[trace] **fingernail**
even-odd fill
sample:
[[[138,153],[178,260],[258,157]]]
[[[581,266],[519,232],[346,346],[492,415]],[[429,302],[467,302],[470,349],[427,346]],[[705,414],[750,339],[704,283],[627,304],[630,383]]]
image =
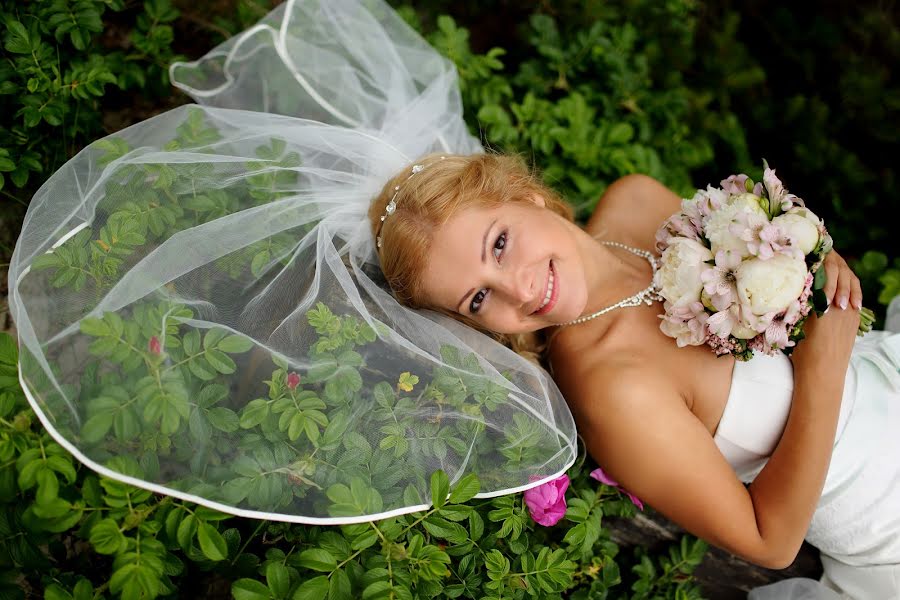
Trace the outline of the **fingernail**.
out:
[[[848,300],[846,296],[840,297],[839,304],[842,309],[846,309],[847,307]]]

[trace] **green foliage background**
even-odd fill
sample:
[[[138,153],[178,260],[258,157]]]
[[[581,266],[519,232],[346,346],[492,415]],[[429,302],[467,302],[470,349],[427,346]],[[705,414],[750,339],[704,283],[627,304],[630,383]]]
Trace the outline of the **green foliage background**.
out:
[[[682,194],[737,171],[758,177],[765,156],[790,188],[827,220],[837,248],[854,261],[870,305],[883,305],[900,292],[900,267],[886,214],[894,213],[898,166],[895,162],[900,89],[890,78],[900,56],[900,33],[892,3],[868,1],[794,14],[772,1],[701,3],[690,0],[631,0],[534,2],[429,0],[415,3],[395,2],[402,15],[458,66],[468,122],[492,148],[524,153],[586,217],[609,182],[632,171],[651,174]],[[558,597],[565,589],[569,598],[699,598],[689,575],[702,557],[703,545],[687,537],[667,554],[622,553],[610,539],[603,516],[634,514],[629,502],[589,479],[584,464],[573,469],[566,520],[549,530],[530,522],[520,496],[470,502],[477,481],[460,482],[452,492],[437,473],[433,510],[372,524],[334,528],[306,527],[238,519],[101,478],[80,466],[48,436],[24,401],[15,373],[15,347],[10,337],[0,337],[0,598],[153,598],[158,596],[264,598]],[[56,168],[94,138],[184,101],[169,88],[165,68],[180,55],[197,57],[220,40],[252,24],[272,6],[265,0],[4,0],[0,5],[0,180],[3,262],[7,262],[29,197]]]

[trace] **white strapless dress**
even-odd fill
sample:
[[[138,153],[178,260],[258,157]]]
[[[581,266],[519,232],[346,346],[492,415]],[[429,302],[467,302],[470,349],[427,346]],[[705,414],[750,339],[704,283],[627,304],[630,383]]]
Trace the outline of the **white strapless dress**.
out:
[[[832,457],[823,492],[806,536],[806,540],[821,550],[824,573],[821,583],[808,580],[790,580],[751,591],[751,600],[851,598],[855,600],[900,600],[900,333],[871,332],[857,341],[846,377],[841,410]],[[760,472],[779,441],[789,413],[793,384],[792,363],[786,355],[772,357],[759,355],[748,362],[736,362],[729,397],[714,440],[741,480],[748,483]]]

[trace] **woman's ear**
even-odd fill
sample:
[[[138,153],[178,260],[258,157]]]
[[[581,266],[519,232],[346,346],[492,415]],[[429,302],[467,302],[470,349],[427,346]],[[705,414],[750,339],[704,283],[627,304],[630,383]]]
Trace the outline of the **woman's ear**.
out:
[[[542,208],[546,208],[546,202],[543,196],[539,194],[533,194],[532,197],[532,201],[538,206]]]

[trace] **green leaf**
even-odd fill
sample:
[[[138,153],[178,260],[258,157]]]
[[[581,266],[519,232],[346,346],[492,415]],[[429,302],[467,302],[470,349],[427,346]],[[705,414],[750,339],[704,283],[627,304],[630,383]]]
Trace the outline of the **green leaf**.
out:
[[[214,561],[220,561],[226,559],[228,554],[227,545],[225,540],[215,527],[205,522],[201,522],[198,528],[197,535],[201,550],[206,557]]]
[[[318,576],[306,581],[297,588],[293,595],[293,600],[323,600],[327,597],[329,590],[329,581],[327,576]]]
[[[346,573],[343,569],[337,569],[331,576],[328,596],[328,600],[352,600],[350,581]]]
[[[44,589],[44,600],[73,600],[73,596],[67,591],[57,584],[52,584]]]
[[[126,538],[120,530],[119,525],[112,519],[107,518],[100,521],[91,528],[89,539],[96,552],[103,554],[115,554],[125,549],[126,543]]]
[[[95,415],[86,421],[82,427],[81,432],[81,437],[83,441],[89,444],[93,444],[98,442],[104,438],[113,424],[115,414],[107,412]]]
[[[234,600],[270,600],[272,597],[268,588],[262,583],[256,580],[247,578],[243,578],[236,581],[232,584],[231,590]]]
[[[43,469],[37,473],[37,481],[38,487],[36,495],[36,502],[39,504],[48,504],[58,498],[59,485],[58,480],[54,472],[48,469]]]
[[[492,580],[496,581],[501,579],[509,573],[510,567],[510,562],[498,549],[493,549],[485,554],[485,565],[488,571],[488,577]]]
[[[255,399],[246,405],[240,417],[240,426],[245,429],[251,428],[261,423],[269,415],[269,403],[264,399]]]
[[[287,567],[280,563],[272,562],[267,565],[266,570],[266,581],[270,591],[275,598],[282,598],[286,596],[289,590],[290,582],[290,576]]]
[[[468,535],[464,528],[460,525],[439,517],[433,516],[429,516],[423,523],[424,528],[433,536],[450,541],[451,543],[458,544],[464,543],[468,539]]]
[[[5,47],[7,51],[16,54],[30,54],[32,51],[32,43],[28,31],[22,23],[13,19],[9,19],[6,23],[8,34],[6,37]]]
[[[240,420],[236,413],[228,408],[220,407],[214,407],[208,411],[207,416],[209,423],[218,430],[228,433],[236,431],[240,428]]]
[[[253,341],[249,338],[241,335],[230,335],[221,340],[218,345],[218,349],[227,353],[242,353],[251,349],[254,345]]]
[[[450,493],[449,502],[455,504],[461,504],[467,502],[475,496],[480,490],[480,482],[475,474],[468,474],[459,480],[453,489]]]
[[[203,348],[207,350],[216,348],[220,341],[227,335],[227,331],[221,328],[211,328],[204,337],[203,342]]]
[[[191,548],[194,535],[198,528],[198,521],[194,515],[187,515],[178,526],[176,534],[176,539],[180,547],[186,552]]]
[[[213,368],[220,373],[225,374],[230,374],[235,372],[236,368],[235,362],[226,354],[220,350],[216,349],[210,349],[203,355]]]
[[[337,566],[337,562],[334,556],[327,550],[320,548],[314,548],[303,551],[298,558],[297,564],[302,567],[321,572],[329,572],[334,570]]]
[[[439,508],[445,504],[448,497],[450,486],[449,479],[443,470],[438,470],[432,473],[430,485],[432,503],[435,508]]]

